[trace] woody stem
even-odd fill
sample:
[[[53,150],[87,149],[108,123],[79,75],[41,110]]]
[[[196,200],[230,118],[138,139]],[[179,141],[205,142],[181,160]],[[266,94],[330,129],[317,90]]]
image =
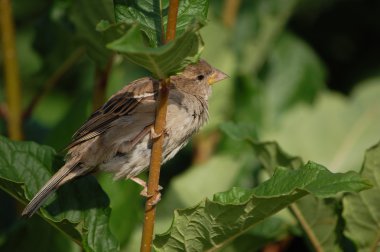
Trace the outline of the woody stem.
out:
[[[163,132],[165,128],[167,107],[168,103],[169,90],[167,86],[170,82],[169,78],[160,81],[160,89],[154,129],[159,136],[158,138],[153,139],[153,143],[151,155],[148,184],[147,195],[154,195],[147,199],[145,206],[145,214],[140,252],[150,252],[152,245],[156,207],[155,201],[159,191],[159,178],[162,156],[164,136]],[[169,7],[168,22],[165,43],[169,42],[175,38],[176,24],[179,2],[179,0],[170,0]]]

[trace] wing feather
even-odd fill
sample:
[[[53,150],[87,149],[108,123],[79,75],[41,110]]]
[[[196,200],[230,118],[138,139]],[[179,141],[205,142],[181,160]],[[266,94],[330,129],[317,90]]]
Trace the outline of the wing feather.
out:
[[[95,111],[78,131],[73,136],[72,143],[66,148],[68,149],[102,134],[114,125],[113,122],[121,117],[129,115],[134,111],[139,104],[145,101],[155,101],[158,90],[158,81],[147,77],[135,81],[125,87],[110,98],[102,107]]]

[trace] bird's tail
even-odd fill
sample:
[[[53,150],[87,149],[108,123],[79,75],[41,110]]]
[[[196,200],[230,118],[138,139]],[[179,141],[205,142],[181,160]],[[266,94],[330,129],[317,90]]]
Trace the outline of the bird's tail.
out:
[[[41,206],[48,196],[52,193],[60,186],[78,176],[74,171],[81,166],[78,164],[70,165],[66,164],[56,172],[53,176],[39,191],[33,198],[25,208],[22,213],[22,217],[23,216],[31,217]]]

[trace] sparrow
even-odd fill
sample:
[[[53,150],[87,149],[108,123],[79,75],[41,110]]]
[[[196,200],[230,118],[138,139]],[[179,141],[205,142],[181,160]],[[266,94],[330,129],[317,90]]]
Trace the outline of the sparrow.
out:
[[[150,77],[145,77],[132,82],[113,95],[105,104],[93,113],[74,135],[71,143],[67,148],[68,152],[65,159],[65,163],[40,190],[23,210],[22,215],[30,217],[38,210],[50,194],[66,183],[76,178],[93,173],[97,171],[113,172],[115,179],[130,179],[141,185],[146,189],[146,182],[136,177],[149,167],[153,137],[157,137],[154,131],[154,123],[160,85],[160,81]],[[208,119],[208,99],[211,94],[211,84],[226,79],[227,75],[211,66],[205,60],[201,60],[197,63],[189,65],[180,73],[169,77],[168,89],[169,89],[168,103],[165,128],[163,132],[164,136],[162,159],[162,164],[175,156],[178,151],[186,145],[190,138]]]

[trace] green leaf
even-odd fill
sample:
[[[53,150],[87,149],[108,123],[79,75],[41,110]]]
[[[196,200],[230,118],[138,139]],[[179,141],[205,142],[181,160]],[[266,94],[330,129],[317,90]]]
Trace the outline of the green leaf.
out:
[[[339,192],[345,191],[350,192],[359,191],[369,188],[368,182],[364,180],[355,172],[350,172],[343,174],[334,174],[330,172],[322,166],[315,163],[310,162],[302,168],[294,171],[284,168],[279,167],[270,179],[252,190],[240,188],[234,188],[229,191],[215,195],[213,200],[206,199],[201,202],[195,207],[181,210],[176,210],[172,226],[165,234],[156,236],[154,243],[155,248],[159,251],[210,251],[216,248],[223,247],[233,239],[267,217],[277,212],[286,206],[309,193],[319,197],[330,197]]]
[[[366,152],[364,164],[361,171],[361,175],[372,183],[375,186],[369,190],[363,191],[358,194],[346,195],[343,199],[343,215],[346,225],[344,232],[344,234],[354,242],[357,248],[357,251],[377,251],[380,237],[380,205],[379,207],[380,193],[380,144],[378,143]]]
[[[74,240],[82,244],[85,251],[117,251],[118,247],[118,243],[109,230],[108,224],[110,212],[109,201],[106,195],[93,177],[87,176],[62,187],[45,204],[46,208],[42,209],[39,213],[45,220],[55,227],[63,232]],[[51,148],[47,146],[41,146],[32,142],[12,142],[5,138],[0,136],[0,188],[5,191],[24,204],[28,202],[32,197],[44,184],[53,175],[52,165],[56,158],[55,151]]]
[[[141,29],[149,40],[150,47],[158,47],[163,41],[162,35],[165,34],[165,29],[167,26],[168,7],[169,1],[165,0],[161,1],[149,0],[142,1],[130,0],[115,0],[115,10],[116,22],[121,22],[129,24],[138,23]],[[206,23],[209,1],[207,0],[185,0],[179,1],[179,5],[176,28],[176,36],[180,36],[186,32],[188,26],[193,23],[195,18],[202,23]]]
[[[203,26],[199,22],[191,24],[185,32],[174,40],[162,46],[155,48],[149,47],[144,45],[143,38],[138,25],[133,26],[120,38],[108,44],[107,47],[118,52],[123,54],[128,60],[149,70],[158,78],[164,78],[181,70],[187,65],[195,62],[199,59],[200,53],[203,47],[203,43],[201,38],[197,31]]]
[[[337,202],[333,199],[326,200],[313,197],[311,194],[298,200],[290,206],[290,210],[299,222],[305,233],[305,235],[315,250],[334,251],[339,251],[343,250],[339,246],[338,236],[336,232],[338,219],[338,215],[336,214]],[[222,129],[229,135],[232,135],[239,140],[250,140],[250,142],[255,151],[255,153],[261,164],[271,175],[275,168],[279,166],[286,167],[293,170],[299,169],[303,165],[303,161],[298,157],[294,157],[284,152],[276,142],[256,142],[247,137],[243,125],[235,125],[231,124],[223,125]]]
[[[172,222],[173,211],[176,209],[189,207],[197,203],[201,199],[205,197],[212,197],[215,192],[222,191],[226,191],[234,185],[239,174],[243,163],[246,162],[243,158],[236,159],[230,155],[216,155],[206,162],[202,164],[189,167],[185,172],[173,178],[170,182],[169,186],[164,187],[164,192],[162,195],[162,199],[157,206],[156,220],[155,225],[155,233],[162,233],[169,229]],[[135,229],[132,239],[126,247],[121,249],[124,251],[138,251],[140,247],[141,234],[142,230],[140,229]],[[164,165],[163,170],[169,168]],[[205,178],[207,178],[207,183],[205,183]],[[227,168],[229,172],[225,172]]]
[[[132,27],[119,38],[109,43],[107,47],[124,55],[128,60],[149,70],[155,77],[164,78],[179,72],[186,66],[199,60],[200,54],[203,48],[203,42],[198,31],[205,24],[207,15],[208,4],[208,0],[194,0],[180,1],[177,19],[176,39],[162,46],[162,37],[165,33],[164,28],[167,24],[167,11],[168,1],[161,2],[150,0],[143,1],[123,0],[116,0],[115,4],[116,24],[123,24]],[[106,31],[112,29],[111,25],[107,28],[103,22],[101,30]]]
[[[274,139],[286,150],[293,153],[297,153],[305,160],[317,160],[331,170],[337,172],[352,170],[359,171],[361,166],[362,158],[362,154],[365,149],[374,144],[379,137],[380,119],[380,98],[380,79],[374,79],[360,84],[356,90],[347,98],[339,94],[331,92],[325,92],[320,95],[313,106],[300,104],[287,112],[282,114],[282,117],[277,124],[267,127],[260,138],[265,140]]]

